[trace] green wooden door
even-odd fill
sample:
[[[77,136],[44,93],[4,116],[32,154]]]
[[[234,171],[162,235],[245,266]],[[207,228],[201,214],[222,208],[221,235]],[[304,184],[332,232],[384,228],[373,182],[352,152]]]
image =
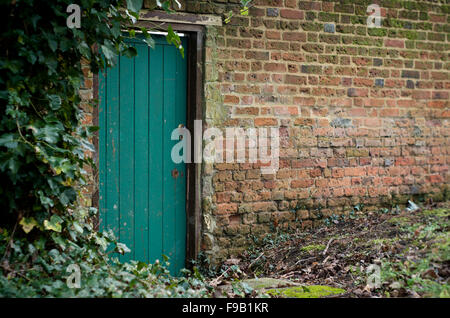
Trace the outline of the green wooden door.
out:
[[[99,121],[100,130],[99,135],[100,229],[112,229],[119,241],[126,244],[132,252],[119,257],[121,261],[136,260],[147,262],[153,262],[165,255],[170,258],[170,270],[174,273],[185,266],[186,238],[186,171],[184,163],[176,164],[171,160],[171,149],[178,141],[171,141],[171,132],[181,124],[186,125],[186,108],[187,64],[177,49],[172,45],[168,45],[164,37],[154,36],[156,43],[155,49],[150,48],[144,43],[138,40],[131,42],[139,54],[134,58],[120,57],[116,67],[107,70],[106,74],[99,76],[99,94],[100,98]],[[187,41],[183,40],[183,45],[187,53]]]

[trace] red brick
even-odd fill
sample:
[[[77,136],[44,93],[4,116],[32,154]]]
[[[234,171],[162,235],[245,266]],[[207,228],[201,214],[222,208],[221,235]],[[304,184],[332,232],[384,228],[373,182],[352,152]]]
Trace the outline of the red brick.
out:
[[[272,72],[286,72],[286,66],[285,64],[277,63],[266,63],[264,66],[264,70]]]
[[[279,31],[267,30],[266,33],[266,38],[268,39],[277,40],[281,39],[281,33]]]
[[[368,97],[369,91],[368,89],[364,88],[349,88],[347,91],[347,95],[350,97]]]
[[[306,83],[306,77],[304,76],[290,75],[286,75],[285,78],[285,83],[290,84],[301,85],[305,85]]]
[[[238,208],[236,203],[224,203],[222,204],[218,204],[217,207],[217,214],[232,214],[237,212],[237,208]]]
[[[289,19],[302,20],[304,17],[304,12],[299,10],[283,9],[281,9],[280,12],[281,17],[284,18]]]
[[[277,119],[273,118],[255,118],[254,123],[255,121],[255,126],[259,127],[264,126],[277,126],[278,124],[278,123]]]
[[[314,180],[312,179],[304,179],[300,180],[293,180],[291,183],[291,187],[294,188],[306,188],[310,187],[314,184]]]
[[[399,116],[399,109],[393,108],[385,108],[380,110],[380,116],[383,117],[395,117]]]
[[[225,103],[230,104],[239,104],[239,97],[231,95],[225,95],[224,100]]]
[[[345,177],[346,176],[365,176],[367,172],[366,173],[366,168],[362,167],[346,167],[348,168],[344,168]]]
[[[306,40],[306,33],[298,32],[284,32],[283,35],[283,40],[288,41],[296,41],[305,42]]]
[[[385,42],[385,46],[389,47],[404,48],[405,46],[404,40],[390,39],[386,39]]]

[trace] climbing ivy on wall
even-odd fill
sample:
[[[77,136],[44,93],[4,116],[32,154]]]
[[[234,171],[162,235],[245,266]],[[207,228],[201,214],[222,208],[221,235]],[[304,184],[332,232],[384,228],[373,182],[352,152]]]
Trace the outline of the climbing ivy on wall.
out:
[[[57,0],[51,1],[17,0],[0,2],[0,15],[4,26],[0,34],[2,48],[0,55],[0,190],[0,296],[60,296],[64,295],[123,296],[146,296],[150,293],[173,296],[193,293],[198,296],[205,294],[205,289],[200,285],[175,291],[170,277],[162,264],[148,265],[139,263],[123,264],[108,260],[107,246],[112,245],[111,252],[123,253],[128,249],[114,240],[110,233],[96,233],[91,222],[96,216],[96,209],[82,207],[76,204],[80,189],[86,183],[87,173],[83,168],[94,165],[88,153],[95,150],[89,140],[96,128],[82,125],[84,114],[80,104],[79,90],[84,80],[82,64],[87,62],[94,73],[114,64],[118,53],[132,57],[137,54],[135,49],[126,45],[124,39],[135,35],[134,24],[143,1],[128,0],[126,9],[119,0]],[[72,289],[65,284],[66,269],[72,263],[82,270],[84,287]],[[171,28],[166,40],[179,48],[181,41]],[[170,12],[171,1],[158,1],[158,7]],[[146,29],[140,28],[149,46],[154,43]],[[159,277],[155,283],[147,277]],[[170,282],[170,290],[166,288],[165,282]],[[130,30],[125,35],[123,29]]]
[[[119,9],[120,0],[83,0],[78,3],[81,10],[80,27],[68,27],[68,8],[73,0],[62,0],[47,2],[28,0],[3,2],[0,6],[5,27],[0,35],[3,48],[0,61],[0,100],[1,106],[0,135],[0,175],[3,185],[0,189],[0,206],[3,215],[0,220],[2,226],[10,227],[17,223],[30,230],[34,227],[46,229],[58,220],[57,216],[64,213],[77,196],[74,185],[83,185],[85,178],[84,166],[93,164],[85,152],[94,150],[88,139],[96,128],[80,125],[84,115],[80,105],[79,89],[84,79],[81,64],[83,60],[88,62],[93,73],[113,64],[118,53],[133,57],[137,51],[124,43],[125,35],[120,31],[124,26],[131,25],[136,18],[139,7],[134,1],[128,1],[129,7],[124,15]],[[151,36],[142,28],[147,41],[151,45]],[[178,39],[172,34],[170,40],[175,43]],[[166,8],[168,0],[160,5]],[[134,36],[134,30],[129,32],[129,36]]]
[[[98,210],[76,204],[81,190],[87,182],[88,173],[83,169],[95,166],[89,154],[95,150],[90,141],[93,134],[98,128],[82,125],[85,114],[81,106],[80,89],[85,79],[82,64],[88,64],[91,71],[95,73],[114,65],[118,55],[135,56],[137,51],[125,43],[125,39],[140,32],[150,47],[154,43],[147,29],[133,27],[144,0],[57,0],[51,1],[15,0],[0,2],[0,16],[4,26],[0,32],[2,47],[0,54],[0,213],[0,297],[69,296],[124,297],[128,296],[203,297],[211,294],[211,290],[203,281],[202,277],[195,269],[192,274],[186,270],[183,277],[173,278],[164,266],[167,259],[153,264],[134,262],[122,264],[110,257],[111,253],[126,253],[128,248],[116,240],[111,232],[97,233],[93,225]],[[158,0],[152,8],[172,12],[177,0]],[[184,53],[179,36],[169,27],[167,41]]]

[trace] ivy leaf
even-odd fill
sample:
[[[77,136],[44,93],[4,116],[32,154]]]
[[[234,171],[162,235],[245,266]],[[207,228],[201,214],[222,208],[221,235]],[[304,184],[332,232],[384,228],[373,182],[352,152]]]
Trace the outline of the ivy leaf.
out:
[[[41,128],[38,128],[30,126],[30,130],[31,128],[36,138],[43,140],[48,143],[56,143],[59,141],[60,133],[63,129],[61,124],[55,124],[51,125],[47,125]]]
[[[23,231],[27,234],[36,226],[38,225],[37,221],[32,217],[28,218],[24,218],[26,217],[22,218],[20,222],[19,223],[22,227]]]
[[[52,110],[58,110],[60,108],[62,103],[61,100],[60,96],[56,95],[49,95],[50,106]]]
[[[174,46],[178,48],[183,58],[184,58],[184,49],[181,43],[181,40],[179,36],[173,29],[170,25],[168,28],[168,33],[166,37],[166,39],[169,44],[173,44]]]
[[[139,271],[144,268],[147,267],[147,264],[141,261],[138,261],[137,266],[137,270]]]
[[[18,137],[14,134],[10,133],[9,134],[5,134],[0,137],[0,146],[3,146],[7,148],[16,148],[18,144],[16,137]]]
[[[64,250],[66,247],[66,240],[64,240],[61,236],[56,234],[57,233],[53,233],[52,237],[55,242],[56,243]]]
[[[128,58],[132,58],[136,56],[137,55],[137,51],[136,48],[132,47],[129,47],[124,51],[124,55],[128,57]]]
[[[114,48],[111,42],[107,41],[106,40],[104,45],[101,45],[102,51],[107,60],[111,63],[109,64],[115,64],[115,62],[117,58],[116,50]]]
[[[10,71],[14,73],[18,73],[20,70],[20,62],[18,61],[14,61],[14,60],[12,61],[8,61],[4,62],[4,68],[6,68],[10,70]]]
[[[48,37],[48,42],[51,50],[54,52],[55,52],[58,46],[58,44],[56,40],[49,38]]]
[[[54,204],[53,200],[44,195],[43,191],[39,190],[41,191],[38,191],[39,198],[40,200],[42,205],[48,209],[54,206]]]
[[[125,10],[126,14],[131,20],[132,24],[135,24],[139,18],[139,14],[138,13],[127,10]],[[128,30],[131,31],[135,31],[132,29]]]
[[[61,232],[62,228],[61,224],[63,221],[60,217],[56,215],[52,215],[50,219],[51,220],[45,220],[44,223],[44,228],[48,230],[51,230],[57,232]]]
[[[124,255],[126,253],[132,252],[131,251],[125,244],[121,243],[117,243],[116,250],[119,254]]]
[[[85,57],[90,58],[91,54],[91,53],[90,49],[88,45],[85,41],[81,41],[78,46],[77,48],[81,54]]]
[[[230,23],[231,20],[233,16],[233,11],[230,10],[227,14],[227,15],[224,21],[226,25],[227,24]]]
[[[60,196],[60,200],[63,205],[67,205],[72,202],[76,199],[76,193],[74,189],[72,188],[67,188]]]
[[[96,236],[95,237],[95,243],[99,245],[100,245],[103,250],[107,250],[106,249],[108,245],[108,242],[107,241],[104,237]]]
[[[119,22],[117,21],[112,21],[112,27],[110,28],[110,32],[111,32],[113,36],[118,38],[120,36],[121,32],[121,26]]]
[[[30,20],[32,23],[34,29],[36,29],[37,26],[37,22],[41,19],[41,16],[37,15],[33,15]]]
[[[163,10],[169,13],[173,11],[170,8],[170,1],[168,0],[164,0],[161,4],[161,0],[156,0],[157,6],[161,7]]]
[[[127,4],[127,9],[134,12],[139,12],[142,7],[143,1],[144,0],[126,0]]]
[[[77,222],[75,221],[73,224],[74,229],[78,232],[81,233],[83,233],[83,229],[81,225]]]
[[[248,7],[249,5],[252,1],[253,0],[241,0],[240,3],[241,1],[241,6],[244,7]]]
[[[150,47],[153,48],[155,47],[155,43],[154,39],[150,36],[144,38],[144,42]]]
[[[90,142],[86,140],[81,140],[81,144],[84,149],[92,152],[96,152],[96,150],[93,144]]]
[[[240,10],[240,14],[243,16],[248,16],[249,12],[248,10],[250,9],[248,7],[244,7],[244,8]]]
[[[20,162],[17,160],[13,158],[10,158],[8,161],[8,167],[14,176],[15,175],[18,173]]]

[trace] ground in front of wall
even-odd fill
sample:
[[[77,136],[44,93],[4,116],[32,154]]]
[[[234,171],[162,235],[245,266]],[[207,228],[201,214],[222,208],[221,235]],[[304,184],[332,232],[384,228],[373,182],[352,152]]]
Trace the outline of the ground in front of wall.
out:
[[[336,217],[328,219],[323,226],[309,231],[287,234],[276,234],[269,236],[258,245],[252,247],[242,255],[232,260],[233,265],[228,266],[227,279],[218,282],[218,290],[225,290],[231,280],[252,288],[254,296],[289,297],[301,298],[308,297],[450,297],[450,202],[419,207],[415,204],[403,209],[385,209],[366,215],[352,214],[348,217]]]

